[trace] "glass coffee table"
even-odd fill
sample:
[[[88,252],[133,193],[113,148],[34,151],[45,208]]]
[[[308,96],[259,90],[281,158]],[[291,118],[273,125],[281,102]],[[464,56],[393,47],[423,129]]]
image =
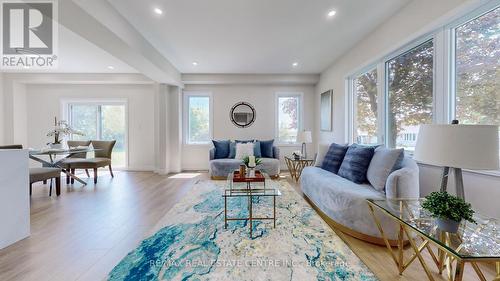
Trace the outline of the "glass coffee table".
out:
[[[276,197],[281,196],[281,193],[278,188],[279,183],[273,180],[268,174],[257,171],[254,177],[240,176],[238,171],[234,172],[229,174],[227,179],[227,183],[222,195],[224,199],[224,228],[227,228],[229,221],[249,221],[250,233],[250,237],[252,237],[253,227],[253,221],[260,220],[273,220],[273,226],[276,227]],[[240,198],[243,197],[247,197],[248,205],[248,217],[241,218],[235,217],[228,217],[227,212],[228,212],[227,203],[228,199],[233,198]],[[272,217],[254,217],[253,208],[253,197],[273,197],[273,213]]]
[[[398,268],[400,275],[417,257],[422,265],[429,279],[434,280],[425,261],[420,254],[425,248],[429,252],[440,274],[446,267],[448,280],[459,281],[463,279],[464,264],[470,263],[480,280],[487,280],[477,264],[483,262],[496,263],[496,274],[495,281],[500,281],[500,223],[498,219],[488,218],[475,213],[474,218],[477,223],[462,222],[457,233],[443,232],[437,228],[435,220],[428,211],[421,207],[422,200],[405,200],[397,199],[375,200],[367,199],[368,207],[392,258]],[[399,225],[398,248],[395,253],[390,245],[379,220],[374,210],[378,210],[394,219]],[[414,253],[408,260],[404,262],[404,246],[405,240],[409,242]],[[437,249],[437,255],[430,246],[434,245]],[[417,246],[417,237],[421,240],[421,244]]]

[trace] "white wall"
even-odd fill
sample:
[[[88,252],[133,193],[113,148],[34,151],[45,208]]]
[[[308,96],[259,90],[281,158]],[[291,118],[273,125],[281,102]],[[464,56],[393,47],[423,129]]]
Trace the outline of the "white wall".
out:
[[[81,99],[126,99],[128,102],[128,135],[129,169],[135,169],[142,170],[144,169],[153,170],[155,166],[154,139],[154,85],[115,85],[55,84],[28,84],[26,87],[26,95],[25,99],[27,112],[26,117],[28,146],[35,148],[43,147],[49,140],[45,135],[48,130],[53,126],[53,118],[56,116],[61,119],[67,119],[62,115],[62,100]]]
[[[348,114],[346,104],[347,95],[346,88],[346,79],[348,75],[374,62],[384,56],[437,27],[444,24],[476,6],[481,1],[449,0],[436,1],[428,0],[413,1],[383,24],[374,30],[370,35],[360,42],[340,59],[334,63],[321,74],[320,82],[317,84],[315,108],[319,111],[319,101],[320,93],[330,89],[334,90],[334,132],[320,132],[316,129],[316,135],[320,142],[346,142],[346,123]],[[500,178],[491,176],[466,172],[464,180],[467,200],[471,202],[474,208],[483,214],[500,218],[500,205],[489,198],[500,198]],[[440,169],[428,166],[421,166],[421,196],[438,189],[440,181]],[[319,124],[319,115],[317,115],[315,124]]]
[[[275,101],[275,96],[276,92],[300,92],[304,94],[304,129],[309,130],[313,129],[315,117],[314,106],[314,85],[280,85],[256,84],[205,85],[186,85],[184,91],[197,91],[210,92],[213,96],[213,139],[259,139],[264,140],[275,139],[275,114],[276,110]],[[208,169],[208,151],[211,145],[190,145],[184,144],[182,154],[182,169],[189,170]],[[254,124],[247,128],[239,128],[232,124],[230,120],[229,113],[232,106],[241,101],[246,101],[253,105],[256,111],[256,119]],[[295,150],[299,150],[301,146],[281,146],[281,155],[288,154]],[[308,146],[308,154],[314,155],[314,145]],[[286,168],[283,164],[281,168]]]
[[[3,112],[4,110],[4,83],[3,78],[4,80],[4,75],[1,71],[0,73],[0,108],[2,111]],[[0,114],[0,144],[2,144],[4,140],[4,125],[5,121],[4,118],[5,118],[3,113],[1,113]]]

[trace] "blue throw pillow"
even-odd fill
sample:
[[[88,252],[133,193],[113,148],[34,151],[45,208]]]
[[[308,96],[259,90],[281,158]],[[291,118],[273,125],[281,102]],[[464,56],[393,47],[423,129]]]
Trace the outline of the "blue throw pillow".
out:
[[[255,157],[260,158],[262,157],[261,150],[261,146],[259,141],[255,141],[254,144],[254,155]]]
[[[338,175],[351,181],[355,183],[360,184],[367,182],[367,171],[374,154],[375,147],[363,146],[352,144],[347,151],[341,166],[338,172]]]
[[[234,159],[236,155],[236,142],[232,141],[231,141],[229,145],[229,154],[228,158],[230,158]]]
[[[215,153],[214,158],[217,159],[221,159],[228,158],[229,156],[230,149],[229,148],[230,141],[228,140],[223,140],[219,141],[215,140],[212,140],[213,144],[215,148]]]
[[[261,154],[263,158],[274,158],[274,156],[273,147],[274,139],[272,140],[264,141],[260,141],[260,144]]]
[[[337,174],[341,165],[345,155],[348,149],[348,146],[341,145],[334,143],[332,143],[329,148],[329,149],[326,154],[322,163],[321,168],[323,169],[331,172]]]

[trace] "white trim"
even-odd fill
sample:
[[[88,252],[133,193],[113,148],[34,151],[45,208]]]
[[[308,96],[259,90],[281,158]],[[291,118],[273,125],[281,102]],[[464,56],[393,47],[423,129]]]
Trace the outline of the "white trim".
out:
[[[61,112],[61,116],[71,124],[71,120],[69,107],[74,104],[83,105],[117,105],[124,106],[125,110],[125,131],[124,135],[125,157],[125,161],[124,166],[116,167],[118,169],[122,169],[127,170],[129,166],[129,111],[128,98],[65,98],[60,98]]]
[[[211,92],[207,91],[183,91],[183,104],[182,109],[183,113],[182,114],[183,118],[182,122],[183,126],[183,145],[196,146],[205,146],[210,145],[211,141],[213,138],[213,96]],[[209,136],[210,140],[203,142],[196,143],[192,142],[189,142],[188,114],[189,108],[188,109],[189,103],[189,97],[209,97]]]
[[[283,91],[275,93],[275,102],[274,106],[275,110],[275,139],[277,140],[276,145],[279,146],[295,146],[300,144],[296,142],[288,143],[284,142],[280,142],[279,133],[279,110],[278,106],[280,97],[298,97],[299,104],[298,105],[299,114],[298,119],[299,117],[298,124],[298,132],[304,130],[304,102],[304,96],[303,92]]]

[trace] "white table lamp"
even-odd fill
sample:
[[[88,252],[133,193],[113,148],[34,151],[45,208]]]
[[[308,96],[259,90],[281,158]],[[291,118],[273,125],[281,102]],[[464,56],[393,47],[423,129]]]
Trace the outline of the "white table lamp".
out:
[[[307,158],[306,144],[308,143],[312,143],[312,135],[311,131],[301,131],[303,132],[299,132],[297,136],[297,142],[302,144],[301,149],[301,153],[304,158]]]
[[[457,196],[461,198],[465,197],[463,184],[462,169],[481,170],[495,170],[499,169],[499,137],[498,126],[490,125],[463,125],[454,120],[454,125],[443,124],[421,125],[414,154],[414,160],[427,164],[444,167],[441,183],[441,191],[446,191],[450,167],[454,172],[457,192]]]

